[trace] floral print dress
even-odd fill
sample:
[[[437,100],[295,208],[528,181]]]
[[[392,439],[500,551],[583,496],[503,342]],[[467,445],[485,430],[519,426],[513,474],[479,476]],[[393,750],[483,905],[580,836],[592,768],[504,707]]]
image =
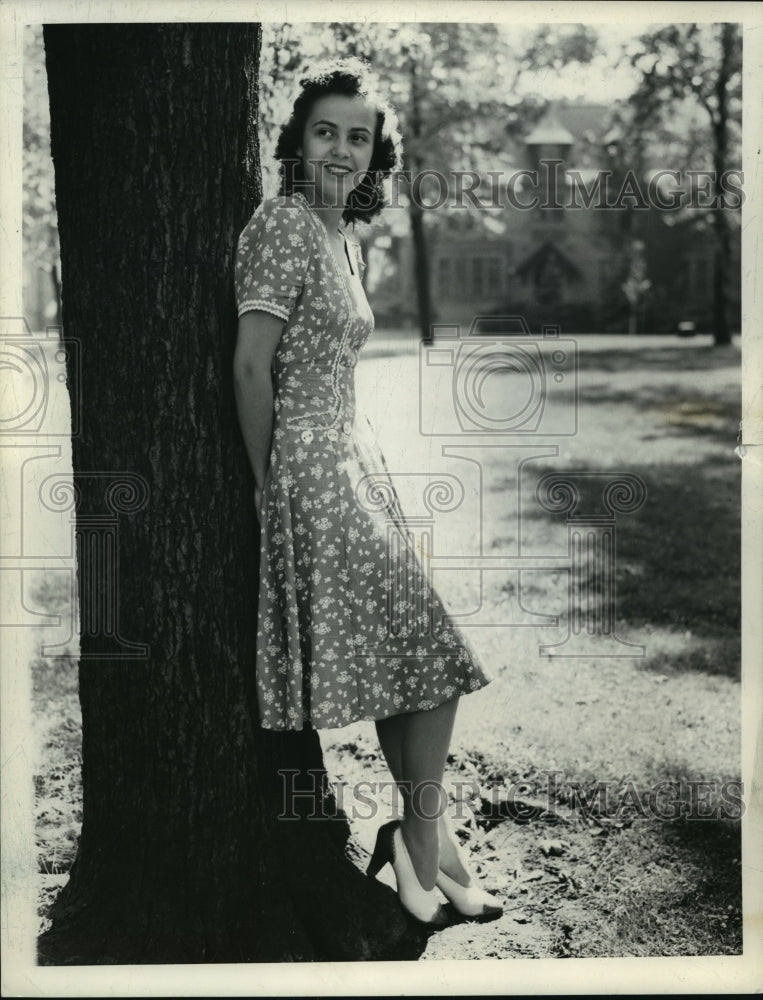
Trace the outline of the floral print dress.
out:
[[[271,313],[286,323],[273,359],[274,423],[269,469],[264,486],[257,621],[256,674],[261,726],[270,729],[328,728],[434,707],[485,685],[490,679],[466,641],[448,617],[417,556],[391,480],[367,420],[356,417],[354,373],[359,351],[373,330],[373,318],[358,276],[363,266],[358,245],[346,241],[348,261],[337,259],[324,224],[300,193],[263,201],[240,235],[235,266],[235,288],[239,316],[251,310]]]

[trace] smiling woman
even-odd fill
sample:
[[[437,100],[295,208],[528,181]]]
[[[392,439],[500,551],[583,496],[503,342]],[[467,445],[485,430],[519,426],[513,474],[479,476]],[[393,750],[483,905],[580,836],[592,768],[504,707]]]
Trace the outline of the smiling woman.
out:
[[[305,128],[303,143],[298,147],[297,152],[305,166],[305,181],[313,190],[312,207],[330,225],[338,214],[338,222],[344,213],[348,195],[362,179],[369,167],[373,150],[376,119],[376,110],[360,96],[352,97],[336,94],[318,99],[313,106]]]
[[[346,64],[306,79],[275,151],[281,162],[282,196],[262,203],[240,236],[235,275],[239,317],[234,379],[240,420],[255,479],[255,506],[261,529],[256,676],[261,726],[270,729],[335,728],[362,719],[375,721],[380,746],[403,796],[404,816],[381,827],[368,873],[375,874],[388,862],[394,868],[401,904],[419,921],[441,927],[447,918],[435,890],[435,884],[462,914],[474,918],[498,917],[503,909],[473,881],[444,808],[443,773],[459,696],[483,687],[490,678],[444,609],[421,564],[384,461],[366,422],[356,418],[354,366],[375,322],[362,289],[360,248],[347,235],[346,224],[374,217],[383,207],[382,181],[398,163],[400,144],[391,110],[378,96],[362,63]]]
[[[348,224],[358,221],[369,221],[380,212],[384,204],[383,181],[401,164],[402,146],[395,113],[379,92],[366,67],[356,59],[337,64],[337,70],[325,66],[302,79],[289,121],[282,127],[274,154],[280,165],[280,191],[285,197],[301,191],[312,206],[340,209],[339,218]],[[334,181],[341,172],[346,178],[339,189],[326,188],[327,204],[322,206],[317,202],[315,185],[324,179]],[[318,170],[321,164],[335,169]]]

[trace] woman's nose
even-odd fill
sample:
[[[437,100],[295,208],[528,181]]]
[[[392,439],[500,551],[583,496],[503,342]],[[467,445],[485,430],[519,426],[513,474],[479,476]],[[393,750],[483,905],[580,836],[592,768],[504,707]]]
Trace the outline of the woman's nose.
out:
[[[339,156],[347,156],[349,153],[349,147],[346,137],[341,135],[336,135],[332,149],[333,154]]]

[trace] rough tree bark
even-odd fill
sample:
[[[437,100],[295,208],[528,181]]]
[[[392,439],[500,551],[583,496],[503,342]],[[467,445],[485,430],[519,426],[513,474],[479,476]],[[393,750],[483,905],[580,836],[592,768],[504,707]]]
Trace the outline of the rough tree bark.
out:
[[[256,127],[259,25],[46,25],[45,33],[63,280],[63,319],[66,336],[82,341],[82,431],[73,441],[81,623],[80,695],[83,725],[83,825],[77,860],[52,912],[52,927],[39,941],[39,960],[46,964],[264,961],[371,958],[389,955],[408,926],[392,891],[362,876],[348,856],[353,847],[346,821],[306,822],[314,803],[301,800],[299,821],[278,820],[283,790],[276,768],[323,769],[317,733],[268,734],[257,726],[253,687],[258,542],[252,479],[237,422],[231,376],[236,326],[231,269],[235,240],[261,195]],[[131,643],[146,643],[147,653],[136,656]]]

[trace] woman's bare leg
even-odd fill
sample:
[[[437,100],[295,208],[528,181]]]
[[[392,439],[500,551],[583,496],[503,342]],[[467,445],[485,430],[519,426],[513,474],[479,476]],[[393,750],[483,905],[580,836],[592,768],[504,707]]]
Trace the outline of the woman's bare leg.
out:
[[[388,766],[394,780],[399,783],[403,781],[402,764],[403,743],[406,724],[406,715],[396,715],[381,720],[377,720],[375,724],[379,743]]]
[[[436,790],[432,789],[422,811],[416,809],[407,792],[418,781],[430,782],[435,780],[441,785],[458,701],[456,700],[434,710],[394,716],[375,722],[381,748],[393,778],[402,787],[404,806],[404,837],[422,888],[431,888],[436,877],[433,859],[437,858],[439,868],[462,886],[470,886],[473,882],[466,854],[456,834],[447,810],[441,813],[437,822],[422,820],[417,811],[430,815],[442,810],[446,802],[445,795],[439,803]]]
[[[422,888],[429,890],[434,886],[439,865],[439,817],[446,805],[442,782],[458,701],[453,700],[434,709],[410,713],[402,717],[405,721],[402,745],[402,772],[404,784],[404,816],[402,826],[403,837]]]

